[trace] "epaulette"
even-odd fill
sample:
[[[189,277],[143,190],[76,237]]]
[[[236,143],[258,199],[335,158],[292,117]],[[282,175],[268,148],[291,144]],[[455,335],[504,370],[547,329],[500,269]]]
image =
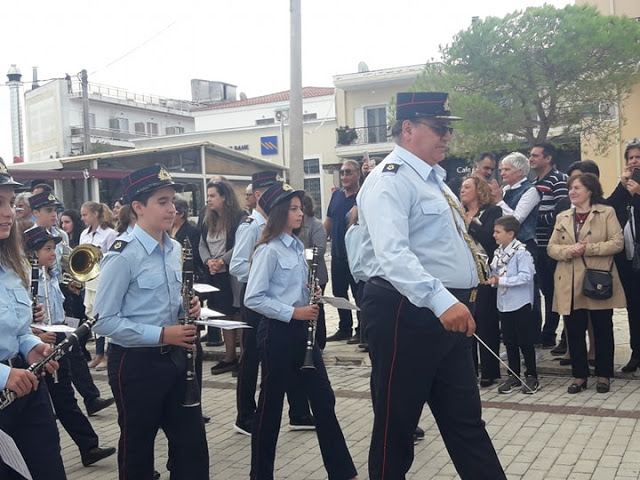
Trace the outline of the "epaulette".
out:
[[[388,172],[397,173],[398,170],[401,166],[401,164],[397,164],[389,163],[390,164],[386,164],[383,169],[383,172]]]
[[[109,251],[120,252],[127,246],[129,242],[121,240],[116,240],[109,250]]]
[[[248,215],[244,221],[244,223],[251,224],[254,220],[255,219],[249,216]]]

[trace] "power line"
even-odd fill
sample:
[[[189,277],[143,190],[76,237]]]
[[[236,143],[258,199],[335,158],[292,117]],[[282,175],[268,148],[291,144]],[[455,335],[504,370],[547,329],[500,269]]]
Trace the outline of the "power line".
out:
[[[107,68],[113,65],[131,54],[144,46],[162,34],[167,30],[177,23],[177,21],[174,21],[152,36],[123,55],[101,68],[94,71],[89,74],[92,76],[98,72]]]

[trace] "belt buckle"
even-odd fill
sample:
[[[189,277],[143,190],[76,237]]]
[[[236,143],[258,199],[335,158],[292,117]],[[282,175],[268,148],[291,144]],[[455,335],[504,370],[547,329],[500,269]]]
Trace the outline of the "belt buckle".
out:
[[[170,353],[171,349],[171,346],[169,345],[164,345],[160,346],[160,354],[163,355]]]
[[[11,368],[15,367],[14,366],[14,358],[16,357],[12,358],[11,358],[7,360],[7,365]]]

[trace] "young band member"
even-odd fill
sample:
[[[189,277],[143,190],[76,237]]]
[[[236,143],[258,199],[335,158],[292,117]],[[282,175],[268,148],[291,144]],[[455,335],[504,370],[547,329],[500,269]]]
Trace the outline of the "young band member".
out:
[[[60,264],[63,253],[63,245],[69,245],[69,239],[67,233],[63,230],[57,228],[57,209],[63,205],[51,191],[44,191],[40,193],[34,193],[29,199],[29,203],[36,221],[34,226],[40,226],[45,228],[49,234],[62,238],[62,242],[56,244],[56,267],[60,267]]]
[[[0,389],[7,389],[16,393],[19,398],[0,411],[0,429],[12,437],[25,460],[33,480],[64,480],[66,477],[60,451],[59,435],[44,382],[40,383],[37,377],[25,370],[29,365],[38,361],[50,353],[51,348],[31,333],[29,326],[32,322],[31,300],[28,293],[29,277],[27,264],[24,260],[20,238],[15,228],[14,188],[22,185],[13,180],[0,157],[0,310],[4,311],[0,325]],[[0,478],[17,480],[24,478],[0,461]],[[51,362],[47,367],[49,374],[59,367],[57,362]]]
[[[243,331],[243,351],[239,369],[236,394],[237,416],[233,427],[236,432],[250,436],[256,407],[255,397],[259,363],[256,338],[256,333],[261,315],[247,308],[243,301],[241,311],[243,318],[252,328]],[[252,254],[265,226],[268,216],[258,203],[250,216],[239,226],[236,232],[236,241],[231,260],[229,270],[231,274],[236,276],[242,287],[240,296],[244,298],[249,272]],[[287,392],[287,396],[290,406],[289,410],[290,430],[313,430],[315,426],[313,417],[310,413],[307,397],[298,385],[291,385]],[[277,171],[261,171],[252,175],[252,193],[258,201],[269,187],[281,181]]]
[[[52,376],[46,376],[47,388],[51,397],[56,416],[78,447],[80,452],[83,465],[88,466],[116,453],[114,447],[100,448],[98,437],[87,418],[82,412],[78,406],[71,380],[71,366],[68,354],[59,360],[59,368],[56,381]],[[24,233],[25,249],[28,256],[36,254],[38,258],[39,266],[47,269],[40,269],[38,289],[38,301],[45,306],[45,321],[54,324],[63,324],[65,319],[63,306],[64,298],[59,286],[60,274],[58,270],[53,268],[56,261],[56,255],[55,246],[61,241],[61,237],[55,237],[48,233],[44,227],[35,227]],[[62,342],[66,337],[64,333],[47,332],[36,329],[31,329],[45,343],[53,345]]]
[[[186,385],[186,348],[193,348],[196,332],[195,325],[178,325],[178,315],[184,310],[181,295],[182,270],[180,245],[165,232],[171,228],[176,211],[174,206],[175,184],[166,168],[161,165],[153,165],[133,172],[122,180],[123,196],[138,220],[131,232],[119,236],[103,260],[94,310],[101,317],[95,327],[96,333],[112,338],[112,351],[108,360],[109,382],[116,401],[120,431],[118,462],[120,479],[153,479],[154,442],[158,429],[162,428],[168,439],[171,478],[209,480],[209,458],[201,407],[181,407]],[[200,305],[197,297],[192,300],[191,316],[200,317]]]
[[[329,479],[342,480],[355,478],[357,473],[335,414],[335,400],[319,348],[315,344],[313,350],[314,371],[301,371],[306,349],[308,321],[316,321],[319,307],[310,304],[310,292],[306,284],[308,270],[302,242],[292,233],[301,227],[303,220],[302,203],[303,191],[295,191],[287,184],[278,183],[270,187],[259,199],[259,204],[269,217],[253,256],[245,297],[245,305],[262,315],[257,331],[258,351],[262,367],[262,385],[252,430],[252,456],[251,479],[267,480],[273,478],[276,445],[281,422],[284,393],[290,384],[297,383],[306,391],[316,422],[316,429],[324,463]]]

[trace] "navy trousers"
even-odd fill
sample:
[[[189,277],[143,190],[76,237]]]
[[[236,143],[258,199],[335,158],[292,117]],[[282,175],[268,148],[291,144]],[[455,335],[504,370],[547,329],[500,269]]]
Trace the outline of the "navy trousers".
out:
[[[329,480],[343,480],[354,477],[357,473],[335,414],[335,397],[318,347],[314,345],[313,356],[315,370],[300,371],[305,354],[307,334],[307,322],[292,320],[288,323],[262,317],[257,334],[259,356],[262,363],[262,382],[258,405],[252,429],[252,455],[251,480],[270,480],[274,478],[273,474],[278,436],[281,423],[284,393],[293,384],[299,384],[308,397],[315,419],[317,435],[324,464],[327,471]]]
[[[372,363],[372,386],[374,398],[374,423],[369,456],[369,472],[371,480],[402,480],[411,466],[414,456],[413,438],[424,404],[428,403],[458,474],[464,480],[498,480],[506,478],[481,417],[481,404],[471,352],[471,339],[462,334],[446,331],[436,316],[429,309],[416,307],[396,291],[368,282],[365,287],[361,314],[367,318],[367,332]]]

